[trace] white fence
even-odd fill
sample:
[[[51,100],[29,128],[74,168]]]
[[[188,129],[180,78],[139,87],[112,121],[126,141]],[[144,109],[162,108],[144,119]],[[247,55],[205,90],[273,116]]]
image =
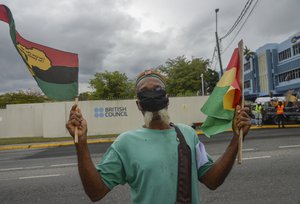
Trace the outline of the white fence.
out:
[[[26,104],[12,105],[8,105],[6,109],[0,109],[0,138],[21,137],[64,137],[69,135],[65,127],[65,124],[68,118],[70,109],[74,102],[56,102],[54,103]],[[143,125],[143,118],[141,113],[138,109],[134,100],[98,100],[96,101],[80,101],[79,106],[84,116],[88,123],[88,135],[95,135],[118,134],[128,130],[134,129]],[[203,122],[206,117],[200,110],[207,98],[207,96],[196,96],[192,97],[170,97],[169,114],[173,123],[184,123],[190,125],[194,122]]]

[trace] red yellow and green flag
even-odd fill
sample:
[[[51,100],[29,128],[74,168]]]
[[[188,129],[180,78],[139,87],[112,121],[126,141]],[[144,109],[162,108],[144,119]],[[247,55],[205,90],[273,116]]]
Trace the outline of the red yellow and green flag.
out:
[[[39,86],[46,96],[55,100],[73,100],[78,94],[78,55],[73,53],[66,52],[48,47],[35,43],[29,41],[25,39],[16,31],[15,27],[15,23],[11,12],[9,8],[4,5],[0,5],[0,20],[5,22],[9,24],[9,29],[11,38],[16,49],[22,58],[31,74],[34,78]]]
[[[239,103],[241,98],[241,90],[240,83],[241,79],[240,72],[239,55],[239,51],[237,47],[234,51],[230,61],[225,72],[217,84],[212,93],[206,102],[201,109],[202,112],[207,115],[207,117],[201,128],[205,135],[209,137],[213,135],[217,134],[232,128],[232,123],[234,116],[234,112],[236,107]]]

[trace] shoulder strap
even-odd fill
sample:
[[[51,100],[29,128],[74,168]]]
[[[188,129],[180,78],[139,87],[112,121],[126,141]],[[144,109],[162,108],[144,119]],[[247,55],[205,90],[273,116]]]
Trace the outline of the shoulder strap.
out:
[[[191,204],[192,200],[191,197],[192,193],[191,188],[191,152],[190,148],[186,142],[186,141],[182,133],[178,127],[172,123],[169,124],[173,127],[174,127],[177,134],[177,138],[179,139],[178,150],[178,176],[177,189],[177,193],[176,204]]]

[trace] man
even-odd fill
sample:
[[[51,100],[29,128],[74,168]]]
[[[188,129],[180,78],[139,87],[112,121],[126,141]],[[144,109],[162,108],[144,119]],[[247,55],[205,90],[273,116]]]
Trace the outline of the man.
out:
[[[256,125],[257,127],[262,125],[262,106],[260,102],[258,102],[255,107],[255,119]]]
[[[280,128],[280,123],[283,129],[284,127],[285,129],[284,123],[285,123],[284,119],[285,121],[284,110],[284,104],[283,106],[282,101],[279,101],[277,106],[276,109],[276,113],[278,125],[278,128]]]
[[[178,153],[177,148],[179,143],[175,129],[170,125],[169,116],[167,110],[169,101],[165,91],[165,81],[163,76],[156,72],[152,71],[146,71],[139,75],[136,82],[137,103],[138,109],[143,113],[145,125],[138,129],[126,132],[120,135],[107,151],[103,157],[101,162],[95,167],[90,156],[87,143],[87,125],[86,121],[82,116],[76,105],[71,108],[69,121],[66,126],[72,136],[74,137],[75,127],[78,127],[79,142],[76,145],[78,160],[78,166],[80,175],[85,191],[92,201],[96,201],[102,199],[115,185],[128,183],[131,189],[131,196],[133,203],[142,204],[174,204],[176,201],[178,173]],[[242,129],[246,136],[251,124],[250,118],[246,112],[249,109],[243,109],[237,107],[233,126],[234,130],[233,137],[224,154],[214,163],[210,157],[206,152],[204,146],[199,140],[195,132],[191,127],[181,124],[176,124],[184,136],[186,142],[191,150],[191,203],[195,204],[199,203],[198,180],[206,185],[209,189],[215,189],[222,184],[229,173],[235,161],[238,149],[238,137],[239,129]]]

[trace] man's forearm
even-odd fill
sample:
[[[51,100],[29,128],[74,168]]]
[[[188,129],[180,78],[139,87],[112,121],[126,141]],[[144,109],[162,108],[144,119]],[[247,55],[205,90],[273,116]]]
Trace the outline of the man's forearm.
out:
[[[238,136],[234,135],[231,141],[226,150],[223,154],[214,164],[206,174],[201,178],[201,182],[202,182],[209,188],[213,190],[215,189],[223,183],[225,179],[228,175],[235,161],[238,149]]]
[[[92,201],[96,201],[101,199],[103,197],[109,192],[109,188],[104,184],[99,173],[97,171],[92,161],[86,141],[84,142],[80,142],[76,144],[78,163],[78,168],[81,180],[84,187],[84,189],[86,193]]]

